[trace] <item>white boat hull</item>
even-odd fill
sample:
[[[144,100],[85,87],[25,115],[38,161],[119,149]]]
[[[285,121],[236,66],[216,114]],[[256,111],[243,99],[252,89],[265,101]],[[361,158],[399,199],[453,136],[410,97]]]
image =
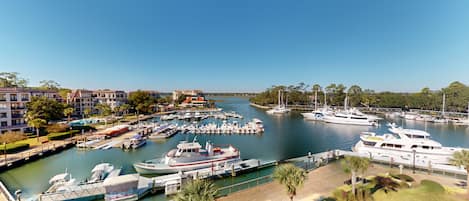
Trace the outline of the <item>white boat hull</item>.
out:
[[[374,126],[378,124],[375,121],[363,120],[362,120],[347,118],[340,118],[332,116],[326,116],[323,118],[324,122],[330,123],[341,124],[353,125],[368,126]]]
[[[392,160],[398,162],[402,162],[412,164],[414,159],[414,154],[412,150],[394,150],[387,148],[383,148],[370,146],[366,146],[360,141],[354,146],[353,151],[364,155],[370,156],[370,157],[384,160],[388,159],[390,161]],[[424,152],[420,150],[415,151],[415,164],[428,165],[429,163],[434,164],[441,164],[445,165],[449,164],[449,160],[451,159],[453,152],[462,150],[458,148],[450,148],[446,147],[444,152],[443,150],[439,153],[435,152],[434,153],[428,152]]]
[[[240,160],[239,156],[238,157],[230,158],[217,159],[205,161],[196,161],[191,164],[175,166],[170,166],[165,164],[157,163],[153,164],[149,163],[137,163],[133,165],[136,171],[140,174],[162,174],[177,173],[180,171],[184,172],[187,171],[195,170],[199,169],[208,168],[212,166],[216,166],[218,164],[228,163],[232,163]]]

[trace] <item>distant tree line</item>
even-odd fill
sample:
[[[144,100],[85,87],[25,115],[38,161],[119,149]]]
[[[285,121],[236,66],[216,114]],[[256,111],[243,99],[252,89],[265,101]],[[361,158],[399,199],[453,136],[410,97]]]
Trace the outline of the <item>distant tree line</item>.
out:
[[[380,92],[375,92],[374,90],[364,89],[357,85],[353,85],[348,88],[342,84],[331,84],[325,87],[316,84],[311,87],[302,83],[295,85],[285,86],[281,85],[277,86],[273,86],[258,94],[250,99],[251,102],[262,105],[278,104],[278,93],[280,89],[288,98],[288,105],[310,105],[314,103],[314,94],[317,93],[317,99],[318,105],[324,105],[326,100],[328,106],[343,106],[345,97],[348,96],[348,100],[349,106],[356,107],[377,107],[411,109],[436,110],[442,110],[443,93],[446,97],[445,111],[467,112],[469,99],[469,87],[461,82],[455,81],[448,86],[439,90],[431,90],[427,87],[423,88],[420,92],[412,93],[388,92],[390,91]]]

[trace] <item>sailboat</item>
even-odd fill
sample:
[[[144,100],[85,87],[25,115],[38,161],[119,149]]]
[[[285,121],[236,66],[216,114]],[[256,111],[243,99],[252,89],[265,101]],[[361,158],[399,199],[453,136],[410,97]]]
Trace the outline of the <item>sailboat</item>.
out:
[[[317,91],[315,91],[314,104],[314,110],[310,112],[302,113],[301,113],[304,118],[304,119],[309,120],[318,121],[322,121],[325,115],[330,114],[333,112],[327,105],[326,93],[324,93],[324,104],[323,108],[318,109],[317,106]]]
[[[288,96],[287,98],[284,105],[283,100],[283,94],[281,90],[279,90],[278,93],[278,105],[271,109],[266,111],[269,114],[283,114],[288,113],[292,110],[287,108],[288,100]]]
[[[433,119],[433,123],[448,123],[448,119],[445,116],[445,98],[446,100],[445,96],[446,97],[444,93],[443,95],[443,101],[442,108],[442,112],[441,116],[438,116]]]

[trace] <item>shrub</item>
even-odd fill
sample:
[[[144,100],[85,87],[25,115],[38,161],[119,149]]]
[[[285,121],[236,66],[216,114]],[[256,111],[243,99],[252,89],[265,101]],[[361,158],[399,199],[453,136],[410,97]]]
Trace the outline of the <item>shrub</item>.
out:
[[[97,129],[92,126],[88,125],[83,125],[79,126],[72,126],[73,131],[74,130],[78,130],[80,133],[82,129],[83,130],[86,132],[91,131],[89,130],[93,131],[97,131],[95,130]]]
[[[56,133],[65,132],[69,130],[70,126],[66,124],[50,124],[52,125],[48,125],[46,129],[48,133]]]
[[[13,143],[11,144],[6,144],[6,151],[9,154],[19,152],[25,150],[29,148],[29,144],[25,143]],[[0,148],[0,152],[3,153],[4,153],[5,149],[5,146],[3,145],[1,145]]]
[[[413,182],[414,180],[413,178],[409,176],[404,174],[400,174],[394,175],[395,174],[390,174],[390,176],[396,179],[398,179],[402,181],[409,182]]]
[[[427,190],[427,191],[432,192],[445,192],[445,191],[444,187],[440,184],[436,182],[429,180],[422,180],[421,182],[421,186]]]
[[[51,140],[62,140],[68,138],[73,135],[80,132],[81,131],[76,130],[72,130],[72,131],[63,132],[59,133],[52,133],[47,135],[48,139]]]

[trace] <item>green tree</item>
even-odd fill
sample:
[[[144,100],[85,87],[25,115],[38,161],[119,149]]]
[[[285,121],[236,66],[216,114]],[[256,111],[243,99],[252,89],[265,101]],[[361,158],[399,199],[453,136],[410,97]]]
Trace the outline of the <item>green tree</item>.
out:
[[[467,192],[469,196],[469,151],[465,150],[461,150],[461,151],[454,152],[453,155],[452,159],[450,160],[451,164],[456,165],[454,166],[464,167],[467,172],[467,176],[466,180],[468,185],[467,186]]]
[[[44,80],[40,81],[40,88],[50,90],[59,90],[60,84],[58,82],[51,80]]]
[[[111,107],[107,104],[103,103],[99,103],[95,105],[95,108],[100,112],[98,113],[102,116],[106,116],[110,115],[112,111]]]
[[[0,72],[0,87],[26,87],[28,82],[27,80],[18,76],[20,74],[16,72]]]
[[[288,195],[291,201],[294,197],[295,195],[296,197],[297,189],[302,186],[304,182],[307,178],[307,174],[305,170],[295,166],[292,164],[284,164],[279,166],[274,170],[273,177],[276,180],[281,184],[282,184],[286,187]]]
[[[362,90],[360,86],[356,85],[352,85],[348,90],[347,92],[349,97],[349,102],[350,106],[355,107],[360,106],[361,101],[362,97]]]
[[[359,172],[364,173],[368,168],[370,164],[370,160],[368,158],[352,156],[346,156],[344,160],[342,162],[342,166],[344,167],[344,171],[351,174],[352,193],[355,195],[356,193],[355,188],[356,190],[356,186],[357,174]]]
[[[133,108],[140,114],[148,114],[152,113],[152,109],[156,103],[156,99],[151,96],[148,92],[137,90],[139,91],[133,92],[129,95],[129,105]]]
[[[71,89],[64,88],[60,88],[59,90],[58,88],[58,92],[60,96],[63,100],[66,100],[67,98],[67,94],[70,93],[71,93]]]
[[[32,116],[28,116],[27,118],[27,122],[28,126],[35,128],[36,132],[36,137],[38,142],[39,140],[40,132],[40,128],[45,127],[43,126],[47,125],[47,121],[43,119],[36,117]]]
[[[197,179],[191,181],[184,186],[181,190],[181,191],[176,194],[174,198],[175,201],[215,201],[215,196],[216,196],[218,192],[218,188],[211,182],[205,180]]]
[[[30,116],[41,119],[45,120],[48,122],[52,120],[60,120],[63,116],[64,105],[63,104],[58,102],[54,99],[51,99],[44,96],[43,96],[38,97],[34,96],[30,99],[32,100],[26,104],[27,110],[27,114]]]
[[[121,112],[125,115],[127,114],[130,109],[131,106],[128,104],[122,104],[122,106],[121,104],[119,108],[120,112]]]
[[[68,117],[67,118],[67,122],[70,122],[71,116],[74,112],[74,108],[72,107],[68,107],[64,109],[63,112],[64,116]]]
[[[89,108],[85,108],[83,112],[84,118],[87,118],[91,113],[91,109]]]

